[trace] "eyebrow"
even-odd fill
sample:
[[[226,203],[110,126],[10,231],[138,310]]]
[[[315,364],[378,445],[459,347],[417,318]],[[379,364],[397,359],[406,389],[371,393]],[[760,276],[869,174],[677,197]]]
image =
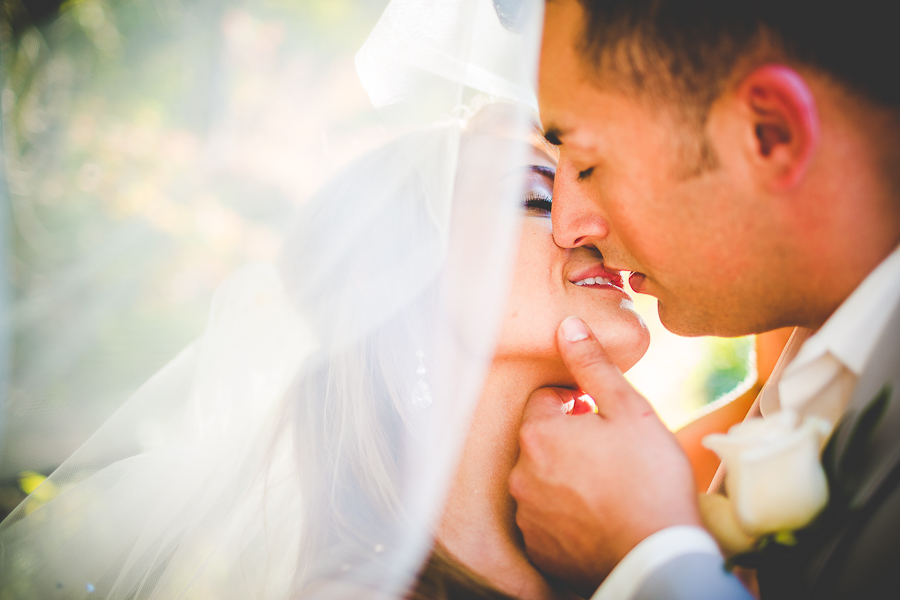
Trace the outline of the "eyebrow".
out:
[[[541,165],[529,165],[529,169],[534,172],[550,180],[550,181],[554,181],[555,177],[555,169]]]

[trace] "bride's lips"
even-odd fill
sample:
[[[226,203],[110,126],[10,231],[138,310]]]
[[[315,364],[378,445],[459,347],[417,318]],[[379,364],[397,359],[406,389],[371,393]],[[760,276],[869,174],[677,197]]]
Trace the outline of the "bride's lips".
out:
[[[624,292],[624,283],[620,273],[616,271],[608,271],[602,263],[571,275],[569,278],[569,282],[580,287],[593,288],[613,288]]]

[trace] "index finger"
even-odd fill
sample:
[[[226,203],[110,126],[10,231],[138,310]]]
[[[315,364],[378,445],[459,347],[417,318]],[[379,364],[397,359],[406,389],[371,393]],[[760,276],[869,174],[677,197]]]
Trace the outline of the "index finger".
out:
[[[610,418],[622,414],[645,414],[648,410],[652,414],[653,410],[647,401],[631,387],[587,325],[577,317],[568,317],[561,324],[557,331],[557,339],[561,355],[566,366],[578,384],[595,402],[600,416]]]

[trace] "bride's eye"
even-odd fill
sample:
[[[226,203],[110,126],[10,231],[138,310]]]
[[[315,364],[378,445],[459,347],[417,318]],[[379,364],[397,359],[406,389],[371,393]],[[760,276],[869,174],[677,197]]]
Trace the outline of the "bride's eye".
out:
[[[529,165],[525,170],[525,190],[522,200],[522,204],[528,214],[532,216],[545,217],[551,217],[553,181],[556,171],[552,168],[541,165]]]
[[[529,213],[538,216],[548,217],[551,215],[552,201],[552,196],[541,190],[529,189],[525,194],[523,201],[523,205]]]

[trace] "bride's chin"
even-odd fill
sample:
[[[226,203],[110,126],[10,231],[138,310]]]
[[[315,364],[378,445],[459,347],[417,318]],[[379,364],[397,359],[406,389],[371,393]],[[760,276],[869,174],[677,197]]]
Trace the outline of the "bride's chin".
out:
[[[635,314],[635,318],[602,327],[595,327],[588,323],[614,363],[623,373],[635,365],[644,355],[649,347],[650,339],[649,331],[642,319]]]
[[[533,378],[535,376],[543,384],[537,387],[564,387],[576,389],[578,386],[566,367],[559,352],[556,340],[556,330],[538,336],[529,331],[527,336],[517,331],[517,335],[501,336],[494,358],[494,366],[517,364]],[[646,352],[650,341],[648,328],[640,317],[635,314],[629,318],[618,320],[605,319],[600,322],[585,319],[588,325],[609,355],[613,362],[624,373],[640,360]]]

